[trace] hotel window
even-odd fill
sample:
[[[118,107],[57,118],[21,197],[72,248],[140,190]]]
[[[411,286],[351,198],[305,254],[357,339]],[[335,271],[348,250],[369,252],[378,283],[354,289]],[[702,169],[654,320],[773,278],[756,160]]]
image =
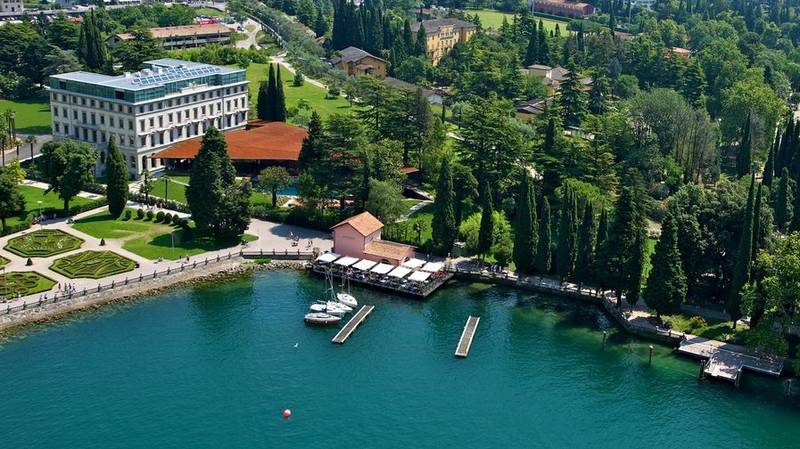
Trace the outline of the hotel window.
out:
[[[60,127],[59,123],[55,122],[57,123],[54,123],[54,128],[56,133],[60,133]]]
[[[134,129],[134,121],[131,119],[129,119],[128,122],[128,126],[131,131],[135,130]]]
[[[146,120],[142,119],[140,121],[140,131],[144,131],[145,129],[145,121]]]
[[[151,117],[149,119],[149,126],[152,127],[154,126],[155,122],[154,123],[154,119],[155,118]]]
[[[159,116],[159,128],[162,128],[163,126],[163,116]]]
[[[69,125],[65,124],[64,127],[64,135],[69,134]]]

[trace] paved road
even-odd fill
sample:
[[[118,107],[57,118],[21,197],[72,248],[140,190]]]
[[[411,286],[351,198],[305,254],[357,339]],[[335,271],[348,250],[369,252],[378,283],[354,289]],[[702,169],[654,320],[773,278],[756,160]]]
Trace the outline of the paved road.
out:
[[[31,158],[31,150],[30,145],[25,144],[21,144],[19,148],[19,154],[18,156],[16,148],[5,151],[4,158],[0,158],[0,164],[7,165],[13,161],[17,156],[22,162]],[[52,135],[37,135],[37,142],[33,147],[33,158],[40,156],[41,147],[47,142],[52,140]],[[24,141],[25,135],[19,134],[18,133],[17,138]]]

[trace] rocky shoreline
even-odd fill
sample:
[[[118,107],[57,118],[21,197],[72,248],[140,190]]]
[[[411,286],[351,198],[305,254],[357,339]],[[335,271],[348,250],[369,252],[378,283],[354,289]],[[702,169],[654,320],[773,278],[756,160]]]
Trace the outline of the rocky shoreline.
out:
[[[49,303],[31,307],[25,310],[6,315],[0,315],[0,335],[7,334],[26,326],[45,323],[61,319],[76,314],[99,309],[108,304],[121,304],[135,302],[168,291],[191,286],[200,286],[245,276],[258,271],[281,270],[287,269],[302,270],[309,268],[307,261],[273,260],[266,264],[239,258],[211,265],[175,273],[171,275],[160,277],[157,283],[138,283],[126,286],[121,285],[115,289],[64,300],[56,303]]]

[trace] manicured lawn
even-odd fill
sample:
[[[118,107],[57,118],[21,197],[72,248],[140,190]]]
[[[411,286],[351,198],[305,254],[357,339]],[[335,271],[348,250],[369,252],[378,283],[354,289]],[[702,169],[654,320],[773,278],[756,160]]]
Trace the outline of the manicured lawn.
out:
[[[226,13],[213,8],[205,7],[195,8],[195,13],[199,16],[225,17]]]
[[[10,239],[5,249],[22,257],[48,257],[77,249],[82,245],[83,240],[57,229],[41,229]]]
[[[162,179],[156,180],[153,191],[150,194],[154,196],[183,203],[186,203],[185,185],[178,182],[171,177],[167,183]],[[188,176],[187,181],[188,183]]]
[[[56,193],[52,192],[46,193],[44,189],[31,186],[20,186],[20,190],[25,199],[26,205],[26,211],[30,213],[38,213],[40,207],[43,209],[50,208],[63,209],[63,202]],[[76,197],[71,200],[70,205],[80,205],[89,203],[91,200],[80,197]],[[15,217],[8,220],[9,226],[23,221],[19,218]],[[37,201],[42,201],[40,206]]]
[[[327,91],[306,81],[303,86],[297,87],[292,85],[294,75],[281,66],[281,75],[284,86],[284,91],[286,98],[286,104],[287,108],[296,107],[300,100],[304,99],[308,102],[311,109],[317,111],[323,119],[335,113],[348,113],[352,109],[346,99],[339,97],[332,99],[326,99]],[[250,97],[250,103],[255,110],[259,83],[267,79],[268,69],[268,64],[250,64],[247,69],[247,78],[250,83],[249,89]]]
[[[652,269],[652,265],[651,260],[653,254],[655,250],[655,246],[657,239],[652,238],[648,238],[646,242],[645,252],[644,259],[642,281],[642,286],[646,285],[646,282]]]
[[[104,212],[84,218],[75,222],[73,226],[80,231],[97,238],[121,240],[123,248],[147,259],[155,260],[160,258],[174,260],[187,256],[191,256],[237,245],[239,241],[220,241],[207,237],[191,239],[184,241],[184,234],[180,227],[144,220],[135,219],[127,220],[113,220],[109,214]],[[257,236],[245,235],[242,240],[249,241],[257,240]]]
[[[29,100],[12,101],[8,100],[0,100],[0,111],[5,111],[11,108],[15,113],[16,132],[23,134],[49,134],[51,131],[51,116],[49,102],[44,99],[33,99]]]
[[[51,265],[50,269],[72,279],[79,278],[85,278],[98,279],[134,270],[136,266],[135,262],[125,257],[111,251],[85,251],[55,260]]]
[[[36,272],[9,272],[0,276],[0,298],[6,299],[10,299],[14,297],[18,294],[22,296],[38,293],[50,290],[57,282]]]
[[[679,332],[684,332],[703,337],[723,341],[729,340],[729,337],[737,337],[746,330],[745,325],[738,325],[735,335],[731,329],[731,321],[721,321],[701,318],[681,313],[672,315],[662,315],[663,320],[670,324],[672,329]]]
[[[410,216],[408,220],[400,223],[394,223],[386,226],[386,239],[395,239],[421,246],[422,244],[431,239],[432,235],[431,225],[433,218],[433,214],[434,208],[432,203],[420,209]],[[417,241],[417,233],[414,229],[415,223],[422,223],[421,239]]]
[[[481,10],[474,10],[468,9],[465,12],[471,15],[477,14],[484,29],[492,28],[497,30],[501,27],[504,16],[510,25],[513,23],[513,14],[492,10],[485,9]],[[538,24],[538,20],[541,19],[547,31],[554,30],[557,22],[562,33],[567,32],[567,22],[558,21],[551,19],[537,16],[537,26]]]
[[[9,260],[1,256],[0,257],[0,268],[10,262],[9,261]]]

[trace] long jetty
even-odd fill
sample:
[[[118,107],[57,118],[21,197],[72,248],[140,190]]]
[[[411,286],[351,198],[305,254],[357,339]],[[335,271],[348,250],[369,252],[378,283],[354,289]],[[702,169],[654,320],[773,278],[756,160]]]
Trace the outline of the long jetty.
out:
[[[344,344],[346,341],[359,325],[364,321],[374,308],[374,305],[364,305],[340,330],[333,338],[331,342],[338,344]]]
[[[455,356],[464,358],[468,356],[475,333],[481,317],[471,316],[471,314],[468,318],[463,330],[455,352]]]

